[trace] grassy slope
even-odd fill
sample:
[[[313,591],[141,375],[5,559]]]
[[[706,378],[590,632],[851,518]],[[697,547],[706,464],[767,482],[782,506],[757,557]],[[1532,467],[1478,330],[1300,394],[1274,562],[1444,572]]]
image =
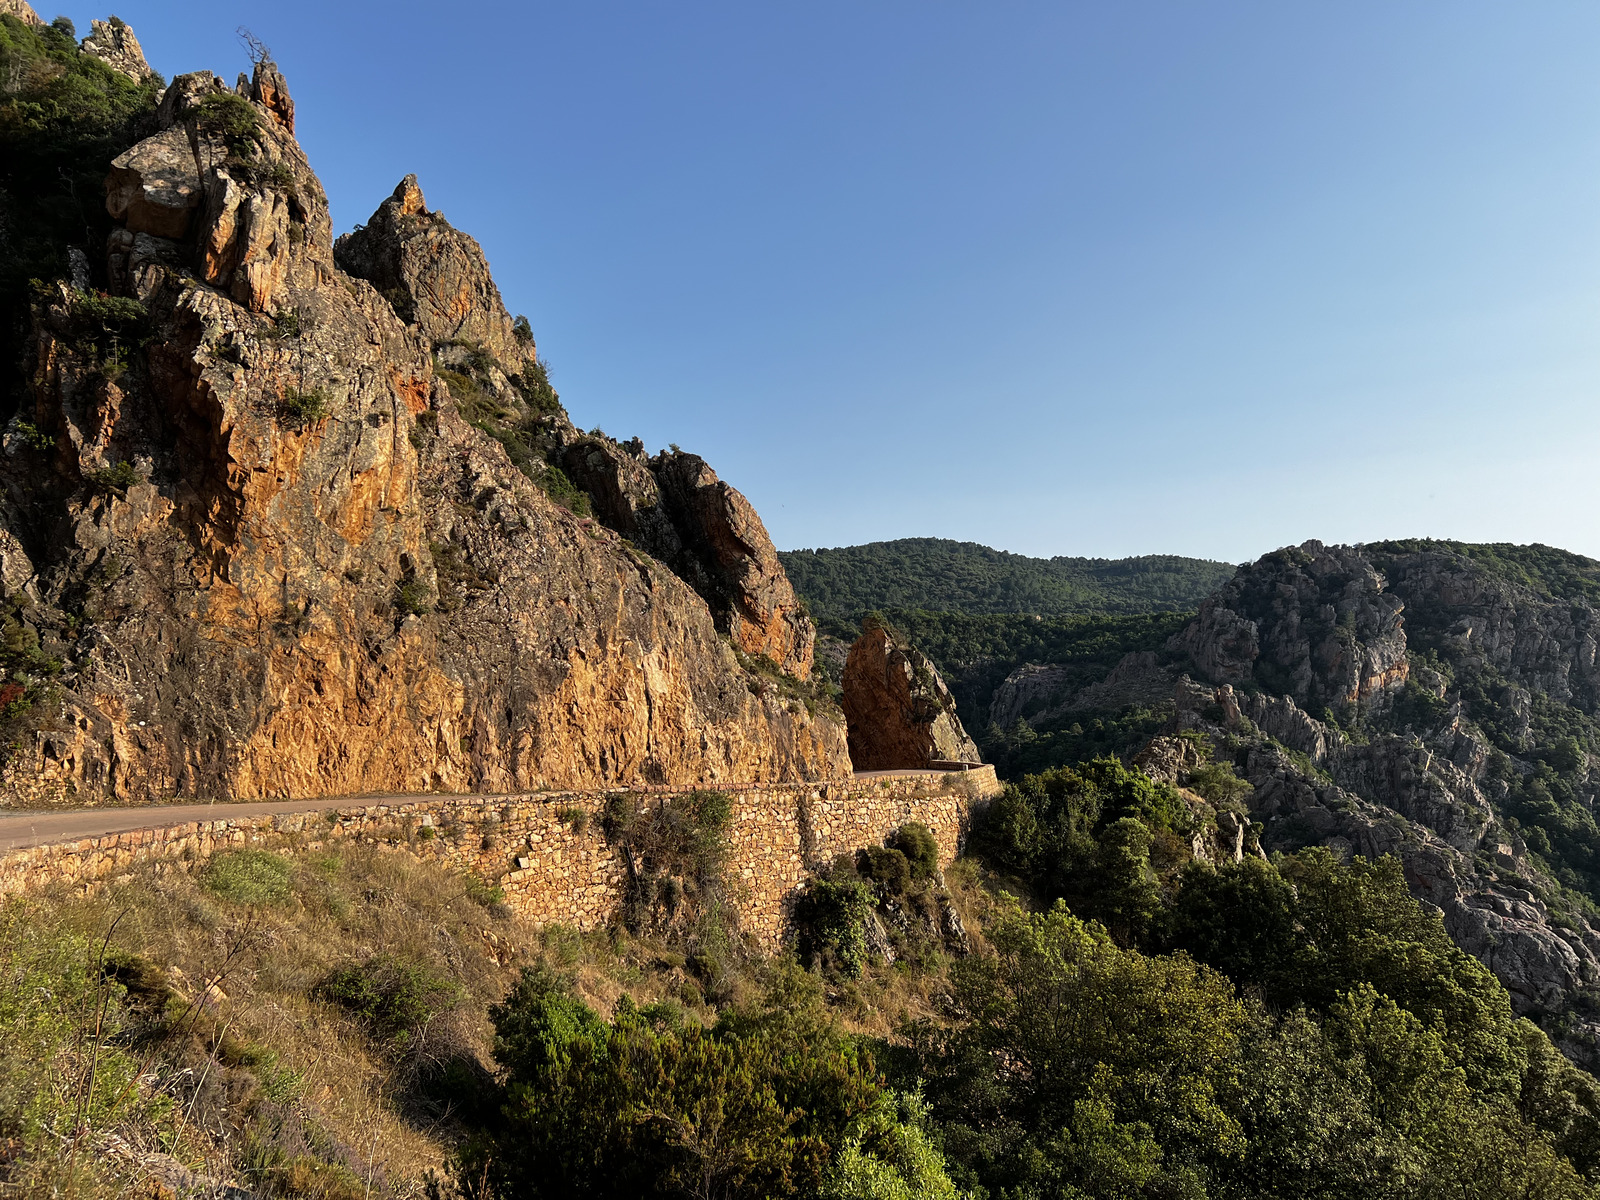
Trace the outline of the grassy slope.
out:
[[[163,1193],[144,1184],[178,1163],[212,1180],[234,1180],[258,1192],[330,1200],[364,1200],[369,1195],[422,1195],[429,1172],[440,1172],[486,1090],[492,1059],[488,1008],[505,996],[520,968],[541,963],[575,979],[580,997],[606,1014],[626,995],[639,1006],[662,1002],[708,1026],[729,1005],[752,1003],[781,962],[744,954],[709,979],[666,944],[611,930],[585,934],[557,926],[538,931],[493,904],[482,887],[401,853],[364,845],[329,845],[286,837],[268,853],[223,856],[192,872],[144,865],[95,895],[65,889],[0,906],[0,1167],[0,1195],[58,1192],[89,1198]],[[883,1037],[906,1020],[931,1018],[943,968],[909,972],[881,964],[830,989],[833,1009],[851,1031]],[[384,1025],[327,999],[326,986],[339,970],[395,962],[420,982],[420,1004]],[[976,937],[988,903],[968,871],[953,870],[952,893]],[[75,1156],[72,1138],[86,1092],[92,1100]],[[120,1142],[150,1161],[110,1152]]]

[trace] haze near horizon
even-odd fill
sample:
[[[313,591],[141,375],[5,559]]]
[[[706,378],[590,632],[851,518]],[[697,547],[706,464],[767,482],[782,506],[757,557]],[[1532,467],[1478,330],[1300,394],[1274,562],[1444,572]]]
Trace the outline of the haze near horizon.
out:
[[[1600,557],[1594,448],[1600,433],[1600,87],[1591,68],[1600,11],[1580,3],[1353,5],[1319,11],[1258,3],[944,6],[528,5],[260,4],[137,1],[118,5],[160,71],[237,71],[246,61],[232,31],[245,24],[272,46],[299,105],[301,140],[328,189],[338,231],[363,221],[405,173],[416,172],[431,205],[482,242],[510,309],[527,314],[575,422],[699,452],[755,503],[779,546],[818,548],[929,534],[1040,556],[1169,553],[1239,562],[1286,543],[1420,536],[1550,544]],[[107,13],[75,3],[63,10],[80,28]]]

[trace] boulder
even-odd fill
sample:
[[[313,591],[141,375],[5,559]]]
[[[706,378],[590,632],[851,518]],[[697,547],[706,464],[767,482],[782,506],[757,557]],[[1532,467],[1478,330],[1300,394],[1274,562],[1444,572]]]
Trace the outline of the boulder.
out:
[[[205,198],[198,162],[184,126],[176,125],[142,141],[113,160],[106,186],[106,208],[130,233],[144,233],[177,241],[187,235],[191,220]]]
[[[701,457],[678,450],[658,454],[651,464],[668,515],[682,543],[681,574],[710,604],[720,627],[745,654],[766,657],[788,673],[804,681],[810,677],[814,644],[814,628],[792,587],[759,515],[741,492],[721,480]]]
[[[919,651],[898,639],[889,629],[870,621],[850,650],[843,676],[843,700],[852,764],[859,770],[929,769],[940,763],[978,763],[981,757],[956,714],[955,700],[932,663]]]

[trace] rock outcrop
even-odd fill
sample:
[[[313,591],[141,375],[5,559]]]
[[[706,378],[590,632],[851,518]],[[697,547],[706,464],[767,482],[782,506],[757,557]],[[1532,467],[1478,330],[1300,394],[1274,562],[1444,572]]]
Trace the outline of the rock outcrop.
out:
[[[1493,571],[1462,548],[1443,543],[1397,543],[1366,547],[1324,547],[1315,542],[1264,557],[1211,598],[1170,647],[1210,682],[1179,681],[1174,728],[1207,731],[1255,789],[1249,803],[1270,850],[1323,844],[1341,854],[1398,855],[1415,896],[1438,908],[1455,941],[1490,967],[1510,991],[1517,1011],[1539,1019],[1578,1062],[1600,1066],[1600,1024],[1591,1015],[1600,977],[1600,930],[1562,894],[1578,877],[1558,885],[1549,867],[1553,836],[1579,837],[1600,793],[1600,774],[1582,740],[1600,701],[1596,611],[1582,580],[1595,566],[1539,547],[1556,577],[1575,581],[1564,595],[1542,587],[1515,561]],[[1576,731],[1557,755],[1550,741],[1560,729]],[[1147,769],[1163,769],[1162,756],[1151,754]],[[1524,837],[1541,839],[1538,857]]]
[[[520,337],[490,274],[487,261],[475,239],[454,229],[442,214],[429,211],[415,175],[407,175],[362,228],[339,237],[333,252],[341,270],[372,283],[407,324],[415,324],[425,338],[434,343],[461,340],[478,344],[500,362],[520,371],[523,360],[536,357],[531,333]]]
[[[701,457],[673,449],[645,459],[642,443],[619,444],[604,437],[587,436],[565,447],[563,460],[567,473],[590,495],[597,515],[605,524],[672,569],[695,588],[710,606],[719,627],[744,654],[766,657],[785,672],[803,681],[811,675],[814,634],[812,624],[795,594],[761,520],[746,497],[718,477]]]
[[[1266,849],[1288,851],[1321,844],[1344,856],[1398,856],[1414,894],[1441,912],[1446,928],[1461,947],[1484,962],[1506,986],[1519,1013],[1542,1018],[1563,1017],[1564,1047],[1583,1063],[1595,1060],[1590,1040],[1600,1033],[1600,1024],[1570,1011],[1574,1001],[1600,982],[1600,934],[1581,919],[1554,924],[1548,907],[1520,881],[1536,872],[1520,840],[1495,829],[1493,813],[1469,776],[1421,743],[1388,736],[1360,746],[1301,711],[1289,698],[1239,697],[1228,684],[1212,690],[1183,679],[1178,686],[1176,727],[1210,733],[1216,742],[1236,745],[1234,763],[1253,788],[1249,815],[1262,824],[1261,842]]]
[[[1187,654],[1205,677],[1231,683],[1253,681],[1269,691],[1293,696],[1298,703],[1314,710],[1376,702],[1405,681],[1408,671],[1400,597],[1386,590],[1384,578],[1358,549],[1307,541],[1303,546],[1281,550],[1241,569],[1230,582],[1203,603],[1198,619],[1172,640],[1170,649]]]
[[[517,337],[476,244],[427,211],[409,182],[336,258],[324,194],[294,136],[293,107],[281,75],[267,62],[236,90],[206,72],[178,77],[164,95],[151,136],[118,157],[107,185],[107,208],[120,222],[108,245],[109,298],[58,285],[37,307],[30,396],[7,427],[0,521],[0,582],[8,631],[4,681],[24,700],[5,709],[11,786],[130,798],[517,790],[840,778],[850,770],[842,718],[785,698],[741,665],[701,591],[600,524],[558,505],[499,441],[462,419],[463,398],[433,364],[440,339],[469,341],[486,377],[533,362],[532,340]],[[666,503],[691,511],[731,600],[782,611],[786,583],[749,504],[687,455],[667,471]],[[797,619],[770,618],[758,636],[739,625],[734,643],[808,667],[811,631]],[[415,310],[400,320],[394,300],[339,261],[403,293]]]
[[[0,0],[0,15],[12,16],[30,25],[37,26],[45,24],[26,0]]]
[[[902,643],[887,629],[871,620],[851,649],[843,674],[843,699],[852,761],[858,771],[926,768],[937,763],[979,763],[979,752],[957,718],[955,700],[931,662],[913,647]]]
[[[84,53],[99,59],[114,70],[141,84],[151,79],[154,73],[146,61],[141,47],[131,28],[119,18],[113,17],[108,20],[91,20],[91,34],[82,41],[81,48]]]
[[[1466,555],[1443,544],[1401,545],[1367,550],[1387,578],[1389,590],[1405,601],[1409,642],[1417,649],[1432,650],[1469,670],[1491,670],[1523,688],[1592,713],[1600,708],[1600,614],[1591,598],[1576,596],[1555,597],[1491,573]]]

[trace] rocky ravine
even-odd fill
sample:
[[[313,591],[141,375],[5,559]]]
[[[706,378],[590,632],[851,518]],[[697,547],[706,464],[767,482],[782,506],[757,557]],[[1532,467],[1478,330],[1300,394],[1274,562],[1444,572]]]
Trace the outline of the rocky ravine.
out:
[[[165,92],[146,138],[115,160],[106,201],[119,226],[90,278],[54,284],[36,303],[31,385],[5,432],[0,589],[6,607],[8,794],[16,798],[310,795],[436,789],[451,791],[831,778],[850,770],[843,720],[825,705],[811,713],[735,654],[766,655],[798,680],[809,674],[812,635],[753,508],[692,455],[662,455],[646,472],[660,494],[658,534],[624,541],[615,505],[597,521],[577,517],[539,487],[577,435],[542,380],[531,338],[508,317],[477,244],[428,211],[414,180],[406,180],[364,231],[334,246],[324,193],[294,136],[294,108],[285,79],[267,62],[232,88],[207,71],[178,77]],[[130,32],[114,48],[124,59],[138,51]]]

